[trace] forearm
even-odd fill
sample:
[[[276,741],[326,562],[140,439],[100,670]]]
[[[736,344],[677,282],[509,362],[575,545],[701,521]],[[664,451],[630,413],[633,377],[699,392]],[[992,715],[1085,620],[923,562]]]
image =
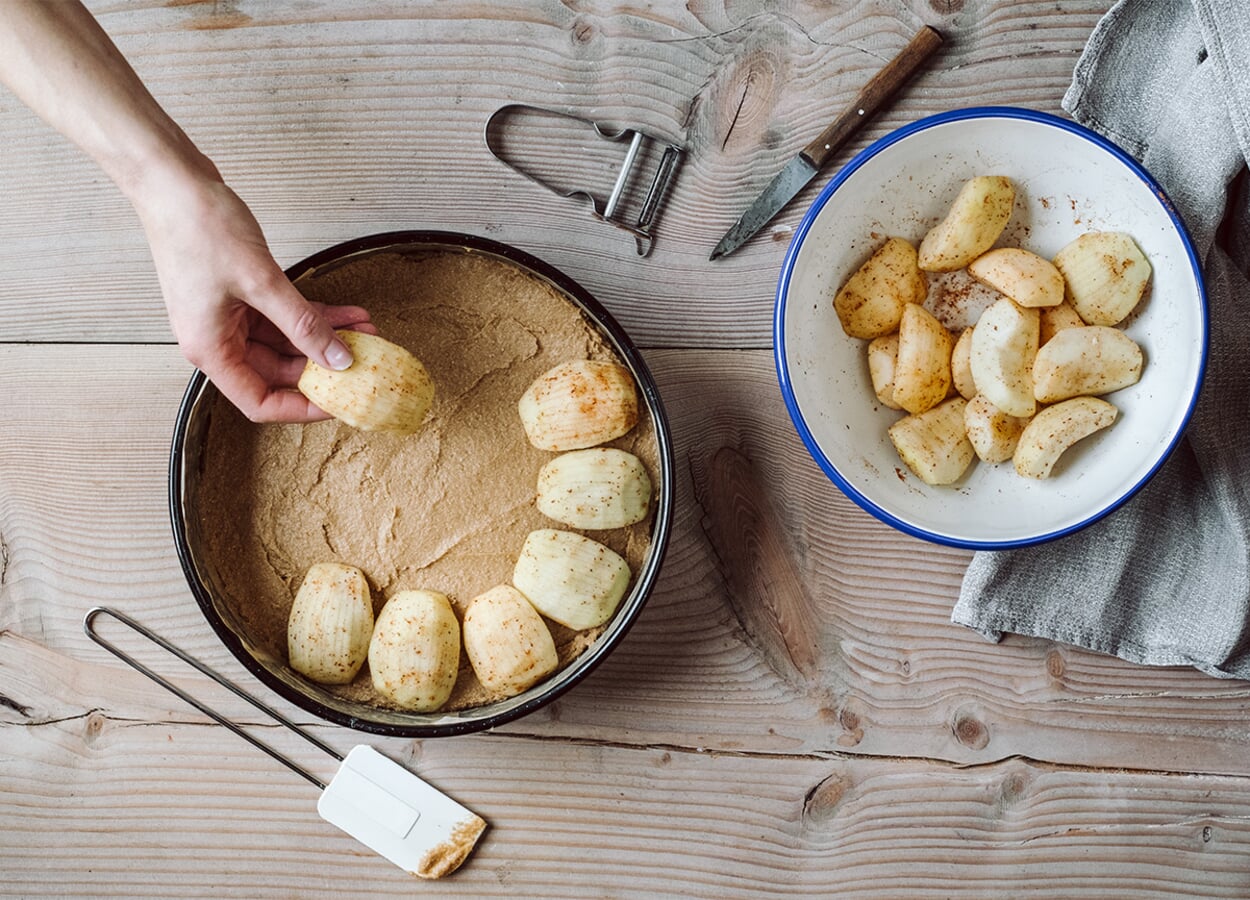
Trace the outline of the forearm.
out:
[[[364,309],[341,306],[328,313],[311,306],[290,283],[270,253],[258,223],[245,205],[221,180],[215,168],[162,109],[88,11],[75,0],[0,0],[0,80],[46,121],[89,154],[131,200],[146,230],[175,337],[187,358],[205,372],[249,417],[287,421],[308,421],[326,416],[293,388],[307,357],[323,367],[342,369],[352,364],[350,350],[335,334],[335,326],[374,330]]]
[[[94,18],[77,0],[0,0],[0,81],[49,124],[85,151],[138,207],[153,180],[185,177],[217,179],[216,170],[154,99]]]

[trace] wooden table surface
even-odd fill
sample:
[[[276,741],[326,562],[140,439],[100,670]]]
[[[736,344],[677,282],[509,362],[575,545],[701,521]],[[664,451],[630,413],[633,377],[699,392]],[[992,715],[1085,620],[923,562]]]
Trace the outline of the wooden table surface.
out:
[[[98,0],[91,7],[159,98],[250,204],[284,265],[352,236],[412,227],[470,231],[514,244],[565,271],[595,294],[643,347],[673,422],[678,472],[675,531],[658,586],[628,638],[592,676],[547,708],[486,734],[430,740],[371,739],[278,704],[341,751],[366,739],[485,817],[492,826],[467,866],[446,881],[418,883],[317,817],[315,789],[91,644],[80,627],[84,611],[101,602],[126,611],[270,700],[206,627],[175,559],[166,504],[166,471],[173,418],[191,371],[173,343],[136,216],[93,165],[6,94],[0,94],[0,769],[0,893],[7,895],[282,897],[334,895],[509,897],[1008,896],[1248,896],[1250,881],[1250,689],[1183,669],[1149,669],[1042,640],[1011,637],[996,646],[948,620],[969,555],[902,536],[859,510],[820,474],[791,427],[777,388],[770,346],[774,287],[788,239],[828,172],[742,251],[713,265],[707,253],[751,198],[925,22],[948,38],[926,71],[839,155],[837,162],[908,120],[962,106],[995,102],[1058,112],[1073,66],[1108,0],[874,0],[800,3],[445,2]],[[689,150],[648,259],[635,256],[629,237],[502,167],[481,140],[486,117],[506,102],[538,103],[677,140]],[[334,765],[195,673],[169,664],[168,673],[328,778]],[[794,575],[783,627],[772,610],[779,572]],[[732,499],[716,474],[746,462]]]

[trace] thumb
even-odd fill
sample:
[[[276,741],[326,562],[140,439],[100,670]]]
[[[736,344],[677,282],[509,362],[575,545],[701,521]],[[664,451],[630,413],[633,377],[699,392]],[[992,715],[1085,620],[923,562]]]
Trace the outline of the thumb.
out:
[[[319,310],[306,300],[279,269],[278,274],[265,289],[243,299],[268,319],[290,342],[301,353],[323,368],[342,370],[349,367],[353,360],[351,352]]]

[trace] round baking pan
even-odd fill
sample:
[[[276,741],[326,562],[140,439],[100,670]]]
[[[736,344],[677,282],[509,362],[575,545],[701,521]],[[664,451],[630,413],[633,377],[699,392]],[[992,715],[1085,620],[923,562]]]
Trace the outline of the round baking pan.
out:
[[[619,644],[639,614],[657,579],[671,530],[674,490],[674,464],[670,430],[655,382],[634,343],[614,319],[585,289],[555,268],[514,247],[477,236],[439,231],[405,231],[378,234],[351,240],[316,253],[286,270],[291,280],[373,253],[427,254],[434,251],[478,254],[504,261],[545,282],[575,305],[588,323],[602,335],[634,377],[643,402],[653,422],[659,462],[650,542],[642,565],[615,614],[589,648],[562,669],[521,694],[481,706],[450,712],[412,713],[346,700],[299,676],[281,659],[252,642],[226,602],[211,560],[205,555],[201,521],[195,508],[197,480],[203,469],[203,449],[216,389],[202,372],[193,373],[175,421],[169,472],[169,501],[175,545],[187,582],[208,623],[228,649],[258,679],[287,700],[324,720],[365,732],[402,737],[435,737],[480,731],[523,716],[554,700],[589,674]]]

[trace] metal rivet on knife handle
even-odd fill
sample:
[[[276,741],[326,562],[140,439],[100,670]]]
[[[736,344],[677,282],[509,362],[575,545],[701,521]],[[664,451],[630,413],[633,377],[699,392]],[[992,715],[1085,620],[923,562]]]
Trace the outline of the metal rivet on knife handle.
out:
[[[911,40],[906,47],[865,85],[847,108],[791,161],[730,229],[711,254],[713,260],[732,252],[744,243],[779,212],[816,174],[820,169],[863,124],[902,87],[921,65],[942,44],[942,36],[934,29],[925,25]]]
[[[933,28],[925,26],[916,34],[905,48],[867,83],[845,111],[802,151],[818,169],[882,106],[904,85],[920,66],[942,43],[941,35]]]

